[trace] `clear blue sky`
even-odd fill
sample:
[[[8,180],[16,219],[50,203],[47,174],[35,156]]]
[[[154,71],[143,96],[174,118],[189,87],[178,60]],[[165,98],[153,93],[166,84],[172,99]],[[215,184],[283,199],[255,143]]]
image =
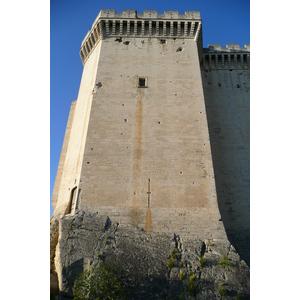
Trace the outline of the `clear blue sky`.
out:
[[[122,12],[123,9],[133,9],[141,13],[145,10],[157,10],[159,14],[167,10],[177,10],[182,14],[187,10],[195,10],[200,11],[203,27],[203,44],[205,48],[209,44],[221,44],[223,48],[228,44],[233,43],[243,45],[250,42],[250,0],[218,0],[214,1],[200,0],[180,1],[176,0],[168,1],[155,0],[149,1],[116,1],[112,0],[108,1],[92,0],[87,1],[77,0],[51,0],[50,3],[50,200],[51,198],[66,126],[70,107],[72,101],[77,99],[83,66],[79,54],[80,45],[82,41],[101,9],[114,9],[118,12]],[[50,215],[52,215],[52,207],[50,202]]]

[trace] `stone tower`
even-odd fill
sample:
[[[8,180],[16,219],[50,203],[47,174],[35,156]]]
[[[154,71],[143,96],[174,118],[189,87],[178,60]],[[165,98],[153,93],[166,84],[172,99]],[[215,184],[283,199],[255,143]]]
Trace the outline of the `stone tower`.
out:
[[[142,15],[133,10],[125,10],[121,13],[111,10],[102,10],[97,17],[82,43],[80,53],[84,67],[78,97],[72,104],[52,199],[54,215],[72,213],[78,210],[97,212],[110,217],[113,221],[136,225],[148,231],[161,232],[178,232],[188,235],[198,234],[205,238],[226,238],[218,207],[211,151],[200,66],[202,55],[202,25],[199,12],[188,11],[181,15],[176,11],[167,11],[163,14],[159,14],[155,11],[145,11]]]
[[[108,264],[118,261],[124,264],[128,280],[135,283],[135,299],[157,299],[157,294],[172,299],[189,288],[179,277],[179,268],[167,267],[166,263],[171,251],[177,251],[176,264],[189,275],[196,274],[199,286],[199,299],[210,299],[213,294],[218,297],[218,287],[222,278],[233,296],[244,295],[246,300],[249,295],[249,273],[250,253],[249,148],[250,46],[228,45],[224,48],[216,44],[204,49],[202,43],[202,23],[199,12],[191,11],[180,14],[176,11],[165,11],[164,15],[150,10],[138,15],[135,10],[125,10],[121,13],[111,10],[101,10],[82,43],[79,53],[84,66],[77,100],[72,102],[52,197],[53,214],[50,224],[50,291],[64,299],[72,298],[72,288],[77,275],[102,259]],[[225,257],[230,260],[233,266],[226,270],[219,266],[220,259]],[[203,256],[208,262],[203,270],[199,270],[199,259]]]

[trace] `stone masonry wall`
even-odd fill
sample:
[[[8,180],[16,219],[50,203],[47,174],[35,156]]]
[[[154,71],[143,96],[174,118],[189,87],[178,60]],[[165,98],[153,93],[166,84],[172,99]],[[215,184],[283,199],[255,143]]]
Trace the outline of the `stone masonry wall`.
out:
[[[100,50],[101,46],[101,41],[96,47],[84,67],[80,86],[73,119],[72,126],[69,136],[68,146],[64,161],[64,167],[62,173],[55,179],[60,182],[59,190],[56,197],[51,197],[55,207],[53,215],[65,214],[70,202],[72,191],[78,184],[81,171],[82,161],[89,119],[92,97],[92,90],[94,85]],[[59,169],[58,172],[62,172]]]
[[[108,214],[118,222],[133,224],[150,231],[171,232],[175,229],[193,232],[201,229],[204,237],[226,237],[220,217],[217,202],[210,146],[198,55],[198,45],[193,39],[175,38],[119,38],[111,37],[102,41],[101,52],[93,94],[93,98],[80,181],[78,209],[86,211],[97,211]],[[145,78],[146,87],[138,87],[138,77]]]
[[[249,58],[247,66],[245,59],[242,65],[239,58],[235,64],[233,58],[231,65],[226,61],[222,68],[220,59],[217,69],[214,60],[209,68],[207,59],[202,66],[202,79],[207,113],[212,152],[213,161],[216,183],[218,200],[220,211],[227,235],[230,241],[235,247],[243,259],[250,265],[250,79]],[[239,52],[240,57],[249,55],[249,52]],[[237,52],[226,53],[233,56]],[[216,56],[221,53],[215,52]]]

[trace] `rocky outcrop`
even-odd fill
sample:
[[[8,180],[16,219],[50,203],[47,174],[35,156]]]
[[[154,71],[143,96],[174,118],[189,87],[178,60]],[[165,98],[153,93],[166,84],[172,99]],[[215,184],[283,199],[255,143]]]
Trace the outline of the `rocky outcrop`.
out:
[[[56,272],[58,277],[60,299],[71,299],[73,286],[77,276],[84,271],[100,261],[104,261],[107,265],[114,265],[120,263],[124,271],[128,285],[132,286],[132,299],[221,299],[221,294],[226,294],[226,299],[248,299],[250,291],[250,278],[249,269],[245,262],[241,260],[234,248],[227,240],[201,240],[201,238],[183,238],[176,234],[156,233],[148,233],[134,226],[112,223],[109,216],[102,216],[96,213],[89,213],[79,212],[74,215],[68,215],[59,219],[59,237],[54,259]]]
[[[52,294],[56,294],[59,292],[58,285],[57,274],[55,268],[54,260],[56,248],[58,242],[59,232],[59,217],[57,216],[52,216],[50,220],[50,293]]]

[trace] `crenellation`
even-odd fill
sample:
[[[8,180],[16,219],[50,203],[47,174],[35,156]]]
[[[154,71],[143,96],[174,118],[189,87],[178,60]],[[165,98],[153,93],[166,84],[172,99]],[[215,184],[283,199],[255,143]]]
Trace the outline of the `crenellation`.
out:
[[[185,14],[186,19],[200,19],[200,12],[198,11],[186,11]]]
[[[155,10],[146,10],[145,9],[143,13],[137,13],[137,11],[135,10],[124,10],[120,13],[118,13],[114,10],[102,10],[96,19],[95,22],[100,18],[105,19],[103,18],[109,19],[113,18],[120,19],[157,19],[172,20],[177,19],[196,20],[200,20],[200,12],[198,11],[187,11],[183,14],[179,14],[178,11],[174,10],[167,10],[162,14],[157,14],[159,13]]]
[[[137,11],[135,10],[123,10],[123,13],[119,14],[118,13],[118,17],[124,18],[133,19],[137,18]],[[113,18],[116,17],[116,13],[115,16],[112,16]]]
[[[156,10],[145,10],[143,14],[138,14],[139,19],[140,18],[151,19],[157,19],[158,15]]]
[[[203,58],[201,64],[202,67],[206,69],[211,69],[213,68],[220,69],[220,67],[223,69],[250,69],[250,52],[247,50],[250,49],[250,45],[245,45],[245,47],[240,47],[236,44],[229,44],[226,48],[222,48],[218,43],[213,45],[208,45],[208,48],[203,48]],[[210,63],[214,60],[214,64]]]
[[[105,9],[101,10],[99,14],[99,18],[114,18],[116,15],[116,10],[112,10]],[[123,13],[125,14],[125,10]]]
[[[204,48],[204,51],[207,52],[217,52],[215,51],[222,52],[250,52],[250,44],[245,44],[244,47],[240,47],[240,45],[238,44],[227,44],[225,48],[221,47],[221,45],[219,44],[209,44],[207,48]]]
[[[84,64],[97,43],[101,40],[106,38],[125,35],[128,37],[144,37],[146,32],[147,36],[166,37],[193,38],[195,42],[198,40],[201,24],[200,13],[193,11],[188,11],[183,14],[178,14],[178,11],[167,11],[163,14],[158,14],[157,11],[147,10],[143,13],[139,14],[134,10],[125,10],[121,13],[118,13],[114,10],[102,10],[98,15],[90,30],[83,40],[81,48],[84,48],[87,44],[88,54],[86,55],[80,55]],[[145,20],[147,24],[149,30],[145,30]]]
[[[164,17],[170,19],[178,19],[179,16],[178,11],[174,10],[168,10],[164,11]]]

